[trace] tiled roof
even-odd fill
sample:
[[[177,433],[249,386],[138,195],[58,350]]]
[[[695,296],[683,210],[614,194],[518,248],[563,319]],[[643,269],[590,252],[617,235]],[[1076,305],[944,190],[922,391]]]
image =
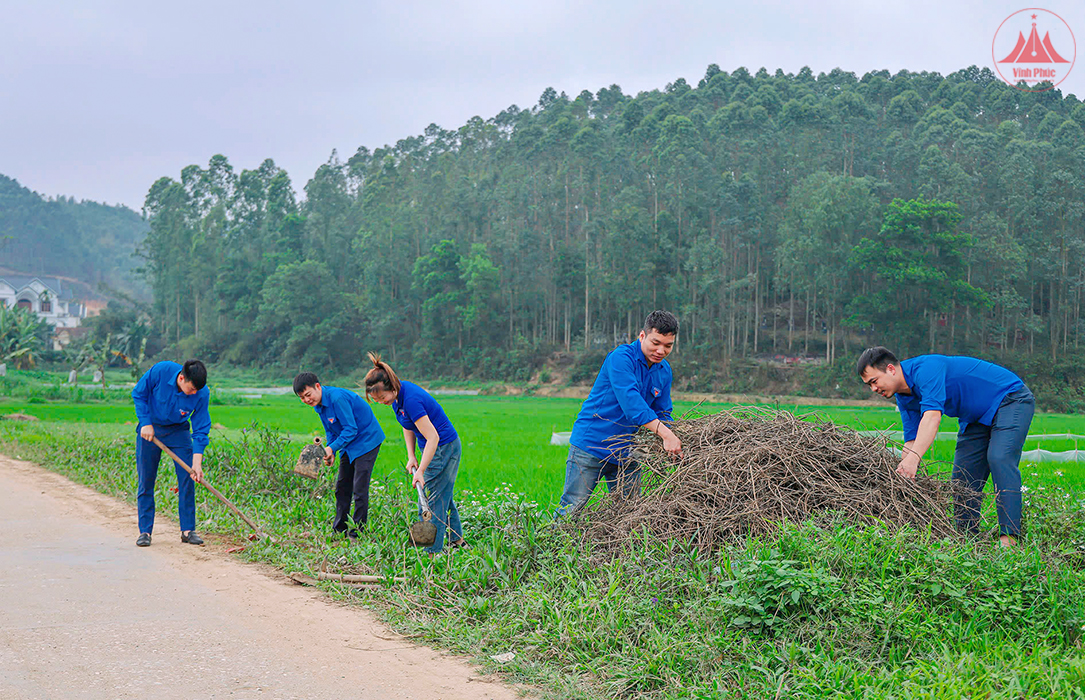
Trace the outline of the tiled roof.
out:
[[[0,282],[5,282],[16,290],[16,292],[20,291],[31,284],[35,279],[40,281],[52,291],[53,298],[59,301],[71,300],[74,296],[73,290],[70,284],[64,284],[62,280],[55,278],[36,276],[4,275],[0,278]]]

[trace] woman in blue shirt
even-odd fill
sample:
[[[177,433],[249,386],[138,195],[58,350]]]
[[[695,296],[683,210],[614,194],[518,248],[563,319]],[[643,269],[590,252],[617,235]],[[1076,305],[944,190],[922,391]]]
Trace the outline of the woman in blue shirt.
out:
[[[464,546],[461,522],[457,507],[453,499],[453,492],[461,455],[461,443],[454,428],[441,407],[428,392],[412,383],[400,380],[390,366],[377,355],[369,352],[368,357],[374,364],[365,377],[366,397],[392,407],[396,418],[402,427],[408,456],[406,470],[412,477],[412,487],[422,485],[426,491],[437,529],[434,544],[426,548],[427,552],[436,553],[442,550],[447,529],[451,547]],[[416,444],[421,447],[421,458],[416,458]]]
[[[294,380],[293,387],[295,394],[307,405],[311,406],[320,418],[326,434],[324,463],[332,465],[335,452],[341,453],[336,488],[336,513],[332,529],[353,538],[358,537],[357,529],[365,526],[368,514],[370,482],[375,462],[385,436],[370,407],[353,391],[330,386],[322,386],[314,372],[301,372]],[[348,524],[352,495],[354,503],[353,528]]]

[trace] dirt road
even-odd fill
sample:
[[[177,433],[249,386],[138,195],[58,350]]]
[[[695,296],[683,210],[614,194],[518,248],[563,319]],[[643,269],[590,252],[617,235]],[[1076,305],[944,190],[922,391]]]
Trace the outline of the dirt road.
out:
[[[482,676],[463,661],[414,644],[388,630],[368,612],[327,602],[319,593],[289,582],[274,570],[232,560],[213,545],[201,548],[180,543],[176,522],[159,514],[151,548],[134,547],[137,532],[134,507],[89,490],[35,465],[0,456],[0,700],[41,700],[45,698],[139,699],[216,698],[287,700],[414,698],[420,700],[517,698],[515,690]]]

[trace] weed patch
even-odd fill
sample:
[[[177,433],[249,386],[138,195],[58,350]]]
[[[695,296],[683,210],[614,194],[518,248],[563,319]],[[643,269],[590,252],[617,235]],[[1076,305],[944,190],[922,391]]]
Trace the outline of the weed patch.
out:
[[[1085,495],[1051,475],[1034,478],[1026,502],[1027,537],[1020,548],[1004,552],[992,545],[941,539],[922,527],[861,526],[831,517],[801,524],[783,521],[775,531],[736,540],[714,550],[634,535],[623,557],[608,557],[550,523],[548,508],[509,483],[458,490],[469,549],[432,558],[406,545],[407,526],[417,510],[400,466],[374,479],[369,522],[361,539],[351,543],[329,529],[335,507],[330,474],[313,482],[291,472],[301,444],[266,426],[250,424],[230,439],[214,439],[204,461],[210,480],[279,540],[279,544],[244,541],[247,527],[212,499],[199,496],[198,527],[246,543],[242,557],[313,575],[323,565],[338,572],[406,575],[408,583],[362,592],[334,583],[322,584],[330,595],[372,607],[399,630],[468,655],[512,680],[536,684],[551,698],[951,697],[1081,697],[1085,681],[1085,573]],[[119,437],[95,431],[59,432],[50,424],[0,422],[0,451],[39,462],[95,489],[135,501],[135,432]],[[159,478],[159,512],[176,511],[171,477]],[[488,657],[512,651],[516,658],[499,667]]]

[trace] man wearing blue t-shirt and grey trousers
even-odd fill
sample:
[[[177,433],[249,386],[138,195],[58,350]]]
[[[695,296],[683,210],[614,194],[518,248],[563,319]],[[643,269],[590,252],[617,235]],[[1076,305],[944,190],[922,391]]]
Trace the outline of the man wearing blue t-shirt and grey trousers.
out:
[[[605,359],[590,393],[575,421],[571,437],[563,491],[556,516],[574,513],[587,503],[600,479],[605,479],[609,492],[619,488],[624,496],[637,492],[640,482],[640,465],[630,460],[631,436],[643,427],[659,435],[667,452],[677,456],[681,454],[681,440],[662,422],[671,420],[672,404],[670,393],[672,380],[671,368],[665,359],[673,348],[678,330],[678,320],[669,312],[658,310],[649,314],[637,339],[610,352]]]
[[[353,539],[359,536],[358,530],[366,525],[369,506],[369,492],[373,469],[385,436],[370,407],[354,391],[330,386],[322,386],[314,372],[301,372],[294,378],[293,390],[303,403],[312,407],[322,422],[326,438],[324,463],[330,467],[337,451],[340,458],[336,487],[336,512],[332,527],[334,531]],[[350,509],[352,498],[354,503],[353,527],[351,526]]]
[[[206,385],[207,374],[204,364],[198,360],[188,360],[183,365],[168,361],[158,362],[142,376],[131,393],[138,422],[136,448],[137,474],[137,506],[139,530],[136,546],[150,546],[156,508],[154,491],[162,450],[151,441],[156,437],[193,468],[193,477],[182,467],[175,464],[178,487],[178,513],[182,542],[201,546],[204,542],[195,531],[195,482],[203,481],[202,458],[209,441],[211,422],[209,415],[209,390]]]
[[[1022,380],[1009,370],[992,363],[969,357],[926,355],[900,361],[886,348],[879,346],[865,350],[857,362],[858,375],[873,391],[887,398],[895,397],[902,419],[905,443],[898,473],[913,479],[921,459],[936,437],[942,415],[959,418],[959,429],[952,478],[975,493],[956,502],[956,520],[961,529],[977,533],[982,492],[989,474],[994,482],[1001,546],[1015,545],[1021,526],[1022,480],[1018,464],[1035,409],[1034,396]]]

